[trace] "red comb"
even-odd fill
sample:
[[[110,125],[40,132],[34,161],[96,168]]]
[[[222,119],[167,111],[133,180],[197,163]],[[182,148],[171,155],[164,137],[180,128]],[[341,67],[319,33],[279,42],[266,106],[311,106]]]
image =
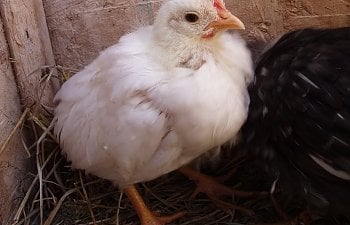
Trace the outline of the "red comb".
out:
[[[225,8],[225,6],[224,6],[222,1],[220,0],[214,0],[214,7],[218,10],[224,10]]]

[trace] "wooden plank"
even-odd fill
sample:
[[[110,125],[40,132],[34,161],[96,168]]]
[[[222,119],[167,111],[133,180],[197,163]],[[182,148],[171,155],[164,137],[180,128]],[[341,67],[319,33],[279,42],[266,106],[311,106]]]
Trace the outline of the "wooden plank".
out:
[[[20,186],[26,170],[26,162],[27,158],[24,149],[22,145],[20,132],[16,132],[8,146],[0,155],[0,220],[3,224],[7,224],[8,218],[11,212],[11,208],[20,200],[20,197],[16,191],[17,187]],[[0,132],[0,147],[2,145],[14,127],[20,117],[21,111],[20,99],[18,94],[15,80],[12,68],[10,62],[10,56],[3,28],[3,24],[0,17]]]
[[[246,26],[246,31],[242,32],[242,36],[244,36],[249,41],[253,41],[257,39],[268,40],[273,39],[279,36],[282,31],[284,30],[283,25],[281,22],[283,19],[282,14],[278,12],[281,7],[280,1],[276,0],[269,1],[268,3],[264,0],[226,0],[226,4],[228,8],[244,22]]]
[[[44,5],[56,60],[57,64],[76,69],[79,69],[95,58],[99,51],[117,42],[120,36],[127,32],[131,31],[142,25],[150,24],[152,21],[161,1],[153,0],[138,0],[128,1],[106,0],[102,1],[90,0],[83,1],[79,0],[44,0]]]
[[[122,0],[105,0],[101,1],[89,0],[44,0],[45,9],[47,16],[47,20],[54,51],[57,63],[61,65],[78,69],[85,65],[95,58],[101,50],[117,42],[120,36],[135,29],[141,24],[147,24],[151,23],[156,12],[162,1],[160,0],[134,0],[130,1]],[[267,41],[278,37],[285,32],[292,29],[310,26],[337,27],[345,24],[350,11],[349,0],[271,0],[267,1],[263,0],[225,0],[227,7],[237,16],[242,19],[246,26],[246,31],[239,31],[250,43],[260,39]],[[345,16],[336,16],[340,14]]]
[[[10,49],[11,55],[14,61],[14,68],[16,73],[17,83],[19,87],[23,104],[30,105],[38,98],[38,86],[41,75],[41,67],[47,65],[54,65],[55,63],[46,23],[45,14],[41,0],[2,0],[0,3],[0,10],[5,28],[5,31]],[[50,85],[44,90],[43,101],[44,104],[50,104],[53,96],[53,88],[57,88],[53,83],[51,87]]]
[[[286,1],[284,8],[284,18],[283,25],[286,30],[290,30],[304,28],[308,27],[321,28],[337,27],[350,26],[350,2],[343,0],[335,0],[331,1],[323,0],[319,1],[313,0],[296,0],[294,1]]]
[[[38,98],[38,86],[41,75],[41,67],[45,65],[54,65],[54,59],[47,28],[45,16],[41,0],[0,0],[0,13],[1,17],[0,30],[0,70],[1,74],[0,81],[0,146],[9,135],[17,122],[21,113],[20,95],[22,100],[21,104],[32,105]],[[17,131],[5,149],[0,156],[0,220],[5,224],[9,224],[7,220],[11,218],[11,212],[12,205],[21,200],[16,191],[23,185],[23,178],[26,174],[28,161],[25,151],[22,145],[22,135],[21,131]],[[42,104],[50,105],[53,94],[53,89],[57,86],[49,85],[44,92]]]
[[[343,15],[324,15],[316,16],[318,15],[308,16],[303,16],[293,17],[289,19],[288,23],[288,27],[292,28],[290,29],[295,29],[307,27],[321,28],[332,27],[341,27],[350,26],[350,14],[346,15],[342,14]]]

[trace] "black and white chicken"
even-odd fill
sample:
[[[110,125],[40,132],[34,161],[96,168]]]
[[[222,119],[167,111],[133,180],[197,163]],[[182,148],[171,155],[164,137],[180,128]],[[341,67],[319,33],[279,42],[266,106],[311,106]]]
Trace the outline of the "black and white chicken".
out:
[[[251,102],[248,119],[243,129],[243,138],[250,155],[254,153],[263,164],[270,169],[277,178],[280,186],[294,199],[299,198],[308,203],[309,209],[314,211],[321,215],[326,215],[347,220],[350,216],[350,27],[333,29],[304,29],[291,32],[283,36],[268,50],[260,57],[255,72],[256,78],[250,89]]]

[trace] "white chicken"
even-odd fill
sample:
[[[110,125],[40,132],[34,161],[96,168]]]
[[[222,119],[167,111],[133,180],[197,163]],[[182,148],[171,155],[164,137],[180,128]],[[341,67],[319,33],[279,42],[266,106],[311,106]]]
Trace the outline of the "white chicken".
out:
[[[97,59],[62,85],[55,98],[55,132],[59,139],[62,150],[71,162],[73,167],[112,181],[116,185],[123,189],[135,207],[143,225],[164,224],[182,215],[181,213],[168,217],[156,217],[147,208],[138,194],[133,184],[140,182],[151,180],[185,165],[213,148],[233,139],[246,119],[249,102],[247,87],[253,77],[251,57],[245,43],[239,36],[226,33],[226,29],[244,29],[244,24],[227,10],[222,0],[167,0],[161,7],[153,26],[144,27],[122,37],[118,43],[103,51]]]

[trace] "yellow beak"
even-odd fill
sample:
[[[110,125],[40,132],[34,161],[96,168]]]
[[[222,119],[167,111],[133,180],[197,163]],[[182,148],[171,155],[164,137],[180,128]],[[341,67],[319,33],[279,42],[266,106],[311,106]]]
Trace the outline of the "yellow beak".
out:
[[[221,10],[218,10],[219,19],[208,24],[204,30],[205,31],[210,29],[213,28],[216,30],[231,29],[245,29],[245,27],[242,21],[235,16],[229,11],[225,8]]]

